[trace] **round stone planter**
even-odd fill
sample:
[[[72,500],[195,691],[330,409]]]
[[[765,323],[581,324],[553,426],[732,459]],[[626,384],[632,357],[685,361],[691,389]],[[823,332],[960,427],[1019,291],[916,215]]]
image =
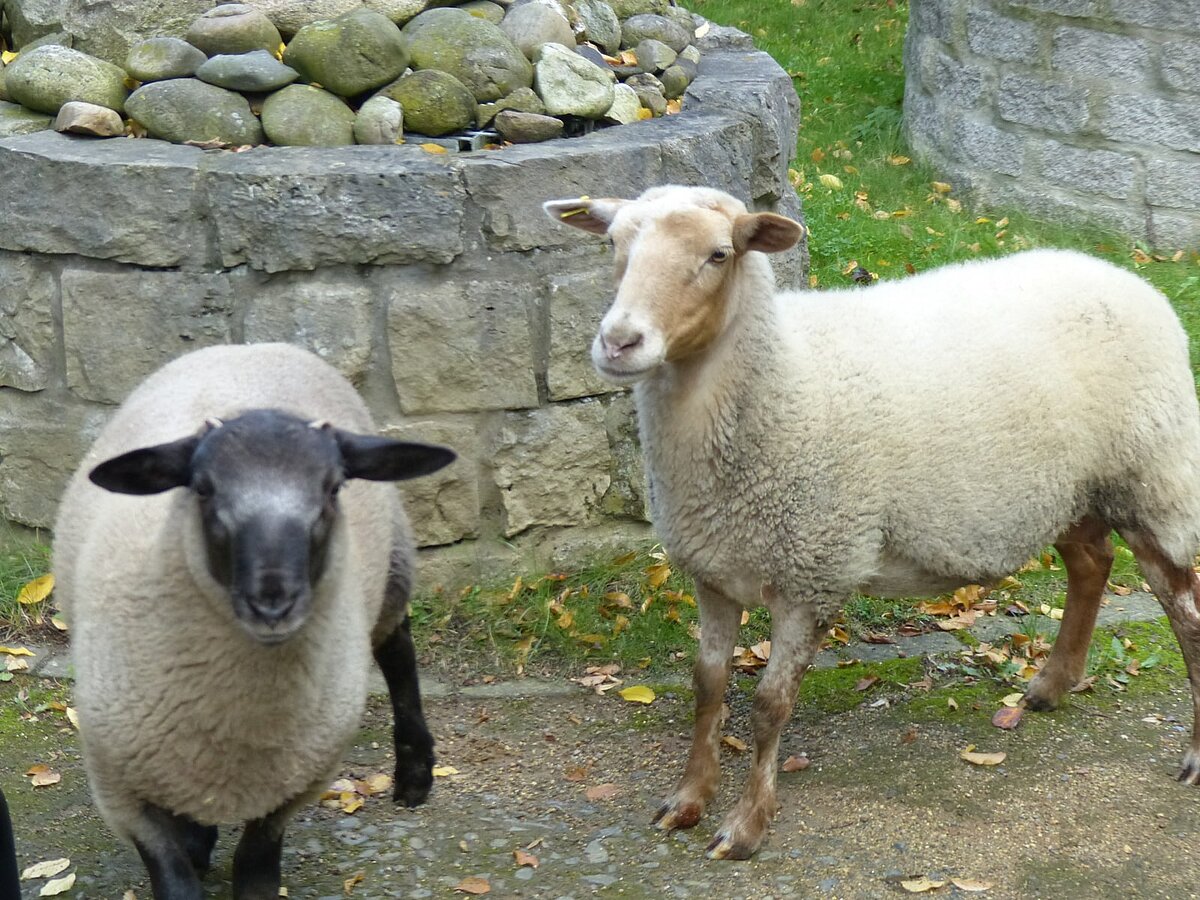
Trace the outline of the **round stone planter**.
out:
[[[385,431],[449,444],[462,458],[440,474],[402,487],[425,557],[425,580],[462,581],[513,563],[543,564],[648,535],[640,454],[630,398],[593,374],[587,348],[611,294],[611,259],[606,241],[554,224],[540,211],[544,200],[576,196],[631,196],[663,183],[707,184],[729,190],[757,208],[801,216],[786,170],[796,142],[798,103],[789,77],[740,33],[717,29],[679,115],[603,130],[579,138],[461,154],[434,154],[415,146],[211,151],[147,140],[89,140],[46,132],[0,140],[0,495],[0,516],[27,526],[49,526],[64,482],[115,405],[154,368],[189,350],[214,343],[288,340],[318,352],[356,383]],[[799,284],[806,260],[803,248],[776,261],[780,283]]]
[[[913,0],[905,50],[905,126],[912,148],[979,203],[1012,204],[1048,219],[1101,224],[1166,249],[1200,247],[1200,14],[1195,3],[1182,0]]]

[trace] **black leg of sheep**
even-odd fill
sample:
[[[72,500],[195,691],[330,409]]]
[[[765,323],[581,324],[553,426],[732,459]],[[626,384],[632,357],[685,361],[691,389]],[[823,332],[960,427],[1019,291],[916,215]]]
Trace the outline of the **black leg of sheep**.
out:
[[[415,650],[411,635],[409,615],[405,614],[402,622],[374,648],[374,655],[387,683],[394,715],[395,782],[393,799],[410,807],[424,803],[432,786],[432,768],[434,764],[433,741],[423,717],[419,688]]]
[[[286,826],[296,809],[296,805],[291,803],[263,818],[247,822],[234,854],[232,878],[233,896],[239,900],[273,900],[278,897],[281,880],[281,862],[283,839]]]
[[[14,838],[12,826],[7,804],[3,792],[0,790],[0,896],[20,897],[20,891]]]
[[[213,826],[202,826],[185,816],[173,814],[153,804],[146,803],[143,807],[144,816],[155,825],[156,838],[153,842],[137,840],[135,846],[149,874],[154,897],[172,900],[201,900],[204,894],[198,877],[209,867],[209,858],[217,837],[217,828]]]

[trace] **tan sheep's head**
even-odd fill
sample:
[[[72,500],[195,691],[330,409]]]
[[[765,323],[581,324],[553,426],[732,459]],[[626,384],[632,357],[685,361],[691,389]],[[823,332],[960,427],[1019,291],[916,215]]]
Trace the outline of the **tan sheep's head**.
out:
[[[805,233],[801,224],[775,213],[749,213],[743,203],[721,191],[704,188],[665,186],[651,189],[635,200],[579,198],[546,202],[543,209],[553,219],[591,233],[609,235],[613,239],[618,284],[616,298],[604,317],[592,347],[592,361],[602,377],[620,384],[630,384],[645,378],[664,364],[683,361],[703,352],[723,333],[731,318],[731,290],[748,253],[779,253],[795,245]]]

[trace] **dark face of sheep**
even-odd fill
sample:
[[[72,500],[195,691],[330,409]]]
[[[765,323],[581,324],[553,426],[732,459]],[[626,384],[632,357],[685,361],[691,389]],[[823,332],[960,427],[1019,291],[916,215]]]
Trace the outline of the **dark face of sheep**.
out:
[[[177,441],[131,451],[99,465],[88,476],[103,489],[126,494],[154,494],[180,486],[189,489],[196,498],[209,574],[228,591],[235,616],[246,631],[263,643],[279,643],[298,631],[309,617],[314,589],[326,569],[330,539],[339,512],[338,493],[345,481],[351,478],[386,481],[407,479],[434,472],[456,458],[449,449],[345,432],[326,423],[310,423],[276,410],[255,410],[224,423],[211,421],[200,433]]]
[[[742,202],[718,190],[667,186],[650,190],[636,201],[582,198],[544,203],[546,213],[560,222],[593,233],[613,237],[618,285],[615,301],[604,317],[592,347],[592,360],[599,373],[615,383],[630,384],[645,378],[664,364],[688,359],[706,350],[728,325],[730,288],[743,255],[751,251],[778,252],[792,247],[803,234],[803,225],[773,213],[749,214]]]

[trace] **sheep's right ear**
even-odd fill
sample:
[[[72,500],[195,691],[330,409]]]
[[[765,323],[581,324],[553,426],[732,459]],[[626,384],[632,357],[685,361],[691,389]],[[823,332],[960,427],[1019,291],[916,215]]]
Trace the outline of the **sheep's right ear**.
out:
[[[597,199],[581,198],[550,201],[543,203],[543,209],[549,217],[564,224],[595,234],[605,235],[620,208],[630,201],[610,198]]]
[[[105,461],[91,470],[88,478],[98,486],[115,493],[138,495],[150,495],[190,484],[192,475],[192,459],[201,439],[200,435],[194,435],[172,442],[134,450]]]

